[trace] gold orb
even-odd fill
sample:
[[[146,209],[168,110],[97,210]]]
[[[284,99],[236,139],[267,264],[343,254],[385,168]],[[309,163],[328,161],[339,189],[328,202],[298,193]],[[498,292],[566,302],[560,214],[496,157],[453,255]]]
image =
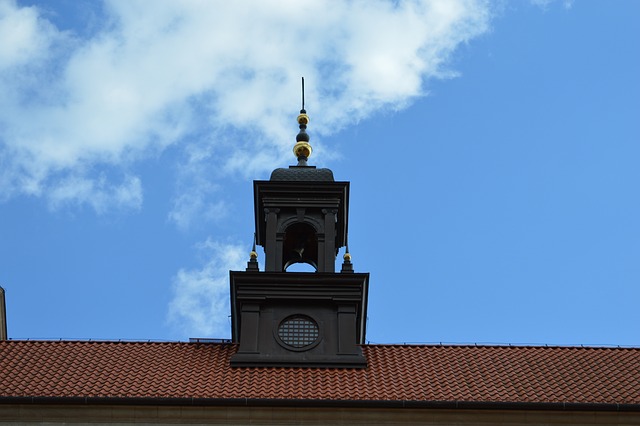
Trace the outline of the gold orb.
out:
[[[302,125],[306,125],[310,122],[309,117],[307,114],[300,114],[297,118],[297,122]]]
[[[305,156],[303,157],[309,158],[310,157],[312,153],[312,149],[311,145],[307,142],[301,141],[302,142],[297,142],[294,146],[293,151],[296,158],[300,156]]]

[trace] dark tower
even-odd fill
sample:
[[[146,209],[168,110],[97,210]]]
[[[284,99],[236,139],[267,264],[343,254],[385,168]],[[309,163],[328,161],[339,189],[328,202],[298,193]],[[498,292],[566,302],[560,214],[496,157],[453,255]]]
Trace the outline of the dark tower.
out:
[[[349,253],[345,254],[341,272],[335,273],[335,263],[338,250],[347,244],[349,192],[349,182],[335,182],[331,170],[308,165],[307,160],[312,151],[306,128],[309,120],[303,105],[298,120],[300,130],[293,150],[298,160],[298,165],[273,170],[269,181],[254,181],[255,242],[265,250],[265,271],[259,271],[255,246],[245,272],[230,272],[232,323],[232,340],[240,345],[238,351],[230,360],[233,367],[265,366],[366,368],[366,361],[359,346],[365,342],[368,279],[370,274],[353,272]],[[310,264],[316,272],[285,272],[294,263]]]

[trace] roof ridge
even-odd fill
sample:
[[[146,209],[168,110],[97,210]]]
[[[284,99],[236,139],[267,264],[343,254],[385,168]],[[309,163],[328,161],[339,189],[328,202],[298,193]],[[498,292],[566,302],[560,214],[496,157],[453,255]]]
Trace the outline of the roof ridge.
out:
[[[33,338],[19,339],[14,338],[3,341],[6,342],[16,342],[25,343],[29,342],[36,343],[107,343],[138,344],[187,344],[208,343],[206,344],[226,343],[224,342],[201,342],[203,341],[195,342],[172,340],[150,339],[139,340],[135,339],[89,339],[75,338],[71,339],[59,338]]]
[[[621,349],[640,350],[640,346],[622,345],[586,345],[582,344],[578,345],[560,344],[521,344],[499,343],[458,343],[444,342],[422,343],[368,343],[360,346],[365,347],[428,347],[459,348],[514,348],[565,349]],[[215,345],[236,345],[228,339],[194,339],[189,341],[150,339],[139,340],[133,339],[89,339],[76,338],[72,339],[56,338],[32,338],[20,339],[12,338],[0,342],[29,343],[76,343],[99,344],[105,343],[114,344],[156,344]]]
[[[495,348],[538,348],[589,349],[640,349],[640,346],[627,345],[601,344],[597,345],[577,344],[521,344],[499,343],[452,343],[446,342],[424,343],[414,343],[408,342],[406,343],[366,343],[363,347],[371,346],[394,347],[472,347]]]

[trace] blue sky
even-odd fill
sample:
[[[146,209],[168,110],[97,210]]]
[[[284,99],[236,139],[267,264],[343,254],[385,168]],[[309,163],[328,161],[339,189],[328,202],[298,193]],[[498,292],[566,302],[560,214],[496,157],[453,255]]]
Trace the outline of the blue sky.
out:
[[[332,168],[337,179],[351,181],[350,247],[356,271],[371,273],[367,340],[376,343],[427,342],[539,344],[640,345],[640,194],[640,56],[638,51],[640,4],[635,1],[357,2],[278,2],[0,1],[0,283],[7,292],[8,329],[10,338],[69,338],[185,340],[191,337],[229,337],[228,270],[245,267],[253,235],[252,179],[267,179],[272,169],[292,164],[302,75],[306,79],[313,165]]]

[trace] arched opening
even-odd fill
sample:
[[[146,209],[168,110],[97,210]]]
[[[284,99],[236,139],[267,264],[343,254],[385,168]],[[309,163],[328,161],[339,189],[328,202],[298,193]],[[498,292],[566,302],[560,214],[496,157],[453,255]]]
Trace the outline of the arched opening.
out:
[[[288,268],[295,264],[305,264],[310,265],[313,269],[312,271],[306,270],[298,270],[302,265],[296,265],[294,270],[298,272],[313,272],[317,271],[318,263],[318,243],[316,231],[311,225],[304,223],[295,223],[287,228],[283,240],[283,270],[295,271],[291,269]]]
[[[286,272],[317,272],[317,270],[313,265],[306,263],[298,262],[290,264],[286,269]]]

